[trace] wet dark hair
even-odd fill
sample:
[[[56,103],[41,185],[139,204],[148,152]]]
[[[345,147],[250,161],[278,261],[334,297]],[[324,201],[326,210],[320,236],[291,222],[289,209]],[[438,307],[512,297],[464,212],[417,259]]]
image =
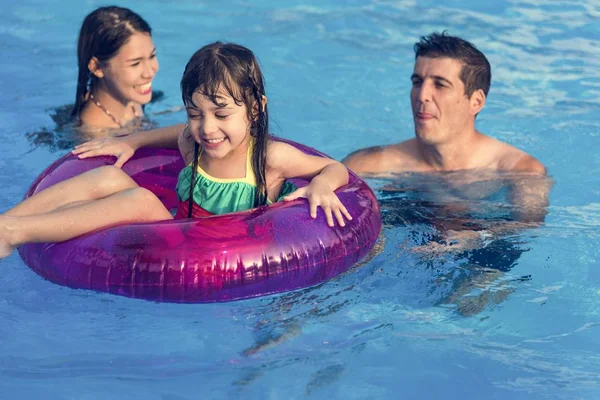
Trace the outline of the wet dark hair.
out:
[[[87,69],[91,58],[96,57],[101,64],[110,60],[129,39],[134,33],[138,32],[151,34],[151,28],[143,18],[129,9],[115,6],[108,6],[99,8],[87,15],[83,22],[79,33],[77,50],[78,62],[78,75],[76,97],[71,116],[77,118],[86,100],[87,91],[93,87],[97,78]]]
[[[182,99],[186,107],[195,105],[192,98],[195,93],[200,93],[218,106],[223,106],[218,93],[219,89],[232,97],[237,105],[245,104],[247,109],[247,117],[250,122],[250,134],[254,141],[252,157],[252,163],[257,186],[255,196],[254,207],[267,204],[266,168],[267,148],[269,137],[267,106],[262,107],[262,98],[265,94],[265,82],[258,62],[252,51],[240,45],[230,43],[214,42],[203,47],[194,54],[187,64],[181,82]],[[190,193],[189,211],[192,209],[192,193],[195,182],[199,152],[199,144],[195,142],[195,148]]]
[[[446,31],[441,33],[435,32],[427,36],[421,37],[419,42],[414,44],[415,59],[419,57],[426,57],[435,58],[446,57],[458,60],[462,62],[463,66],[459,77],[465,86],[465,93],[468,98],[477,90],[482,89],[486,97],[489,91],[491,80],[491,68],[489,62],[482,52],[477,49],[473,44],[458,37],[448,35]]]

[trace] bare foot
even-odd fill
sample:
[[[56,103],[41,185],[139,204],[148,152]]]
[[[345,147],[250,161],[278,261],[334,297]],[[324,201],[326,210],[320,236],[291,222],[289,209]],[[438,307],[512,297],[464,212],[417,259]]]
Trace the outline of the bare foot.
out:
[[[0,259],[7,257],[15,248],[13,236],[14,236],[14,231],[9,227],[9,223],[16,218],[12,217],[2,216],[0,218]]]

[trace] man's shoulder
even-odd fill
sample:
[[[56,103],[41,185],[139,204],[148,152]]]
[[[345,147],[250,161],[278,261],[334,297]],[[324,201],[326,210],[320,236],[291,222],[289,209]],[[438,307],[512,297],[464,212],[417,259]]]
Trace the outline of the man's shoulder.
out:
[[[533,156],[518,148],[507,143],[492,138],[498,144],[497,165],[499,170],[510,172],[518,172],[538,174],[542,175],[546,173],[546,169],[542,163]]]
[[[545,175],[547,171],[544,165],[538,160],[534,157],[524,152],[522,156],[516,161],[512,170],[516,172],[521,172],[532,173],[541,175]]]
[[[411,140],[396,144],[383,146],[376,146],[365,148],[352,152],[341,161],[344,165],[359,175],[370,174],[381,174],[402,172],[402,163],[405,158],[401,155],[409,150]]]

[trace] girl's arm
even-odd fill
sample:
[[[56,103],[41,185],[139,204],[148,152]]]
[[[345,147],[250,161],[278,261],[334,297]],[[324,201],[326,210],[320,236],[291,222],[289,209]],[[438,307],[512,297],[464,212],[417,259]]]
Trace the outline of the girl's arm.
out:
[[[167,127],[146,131],[139,131],[126,136],[93,140],[76,146],[72,152],[80,158],[85,158],[104,155],[109,155],[116,156],[117,160],[114,165],[120,168],[133,155],[136,150],[142,147],[153,147],[178,148],[178,138],[185,128],[186,124],[178,124]]]
[[[345,207],[334,192],[338,188],[348,183],[349,178],[347,169],[340,163],[332,159],[308,155],[288,144],[280,142],[271,142],[268,149],[267,162],[269,168],[275,170],[282,179],[299,178],[310,180],[310,184],[284,197],[284,201],[290,201],[302,197],[308,198],[310,208],[310,214],[312,218],[316,218],[319,205],[323,209],[329,226],[334,226],[334,216],[340,226],[345,226],[344,217],[350,221],[352,218]]]

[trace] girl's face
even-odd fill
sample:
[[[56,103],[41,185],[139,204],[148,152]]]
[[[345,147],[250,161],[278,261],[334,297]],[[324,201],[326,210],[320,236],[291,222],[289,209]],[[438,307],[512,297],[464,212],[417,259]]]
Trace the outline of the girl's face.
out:
[[[217,100],[220,105],[216,104],[199,92],[194,93],[192,97],[193,103],[186,106],[190,134],[203,149],[206,156],[220,159],[235,155],[246,154],[250,136],[250,125],[247,114],[247,108],[245,104],[238,105],[230,95],[220,90],[217,95]]]
[[[115,98],[124,104],[131,102],[142,104],[150,102],[152,95],[152,82],[155,75],[159,68],[156,52],[151,36],[147,33],[136,32],[129,39],[119,50],[117,54],[102,68],[103,78],[99,80],[100,87],[106,90]]]

